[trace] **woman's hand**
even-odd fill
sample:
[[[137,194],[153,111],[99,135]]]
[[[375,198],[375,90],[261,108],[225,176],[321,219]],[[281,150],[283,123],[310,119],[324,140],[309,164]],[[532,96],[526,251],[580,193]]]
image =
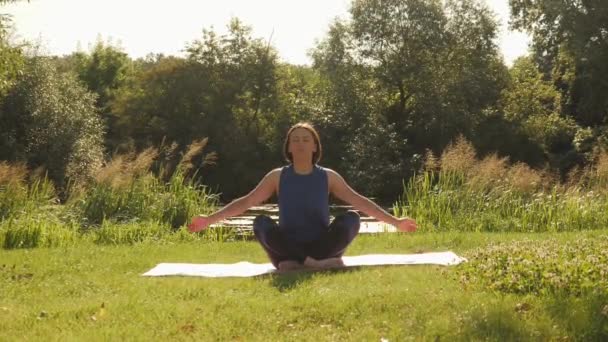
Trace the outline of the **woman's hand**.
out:
[[[395,225],[399,231],[406,232],[412,232],[416,231],[417,228],[416,221],[412,219],[408,218],[398,218],[397,220],[397,224]]]
[[[208,216],[200,215],[193,218],[191,223],[188,227],[189,231],[194,233],[205,229],[212,223],[211,219]]]

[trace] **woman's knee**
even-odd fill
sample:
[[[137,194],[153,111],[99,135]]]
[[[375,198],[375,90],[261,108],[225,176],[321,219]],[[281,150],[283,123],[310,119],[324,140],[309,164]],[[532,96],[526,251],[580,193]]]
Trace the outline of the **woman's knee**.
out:
[[[253,222],[253,230],[255,235],[269,231],[275,224],[274,220],[272,220],[269,216],[265,215],[259,215],[257,216],[256,216]]]
[[[360,220],[360,216],[358,212],[353,210],[349,210],[344,214],[345,218],[346,221],[347,219],[348,224],[354,226],[359,227],[361,219]]]
[[[339,226],[342,226],[343,228],[347,228],[351,230],[355,230],[358,231],[360,226],[360,220],[361,222],[360,216],[358,212],[353,210],[350,210],[345,213],[338,216],[336,219],[339,223]]]

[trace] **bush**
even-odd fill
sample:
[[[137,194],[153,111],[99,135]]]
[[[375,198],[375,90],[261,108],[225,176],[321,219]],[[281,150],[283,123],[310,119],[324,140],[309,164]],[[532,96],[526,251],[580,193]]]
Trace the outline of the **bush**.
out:
[[[33,176],[28,185],[25,180],[28,176],[28,172],[24,164],[11,165],[5,162],[0,162],[0,221],[6,219],[34,212],[55,202],[55,191],[52,183],[45,177]]]
[[[556,182],[555,176],[533,169],[522,163],[508,165],[506,160],[491,155],[480,161],[476,159],[474,151],[468,142],[461,140],[457,143],[449,147],[440,158],[441,169],[434,168],[411,179],[404,187],[403,195],[393,208],[396,215],[413,217],[418,221],[420,230],[497,231],[537,232],[548,231],[566,231],[605,228],[608,224],[608,214],[605,209],[608,204],[608,194],[604,191],[593,191],[606,184],[604,175],[608,159],[600,155],[595,167],[585,171],[586,186],[573,186],[568,188]],[[427,162],[427,165],[438,163],[431,155],[432,162]]]
[[[45,166],[51,179],[61,188],[65,188],[69,179],[75,183],[82,183],[89,180],[94,170],[98,168],[102,160],[104,128],[95,108],[95,96],[90,93],[70,74],[61,74],[44,58],[34,58],[27,61],[24,74],[17,81],[0,109],[0,132],[2,132],[2,139],[6,144],[1,151],[0,158],[13,161],[27,161],[30,167]]]
[[[159,171],[160,175],[156,176],[148,170],[158,155],[158,151],[154,149],[148,149],[136,155],[117,156],[104,167],[97,172],[93,185],[83,191],[80,197],[73,200],[74,206],[79,213],[85,225],[98,225],[108,219],[117,222],[150,221],[166,224],[175,229],[187,223],[192,216],[211,211],[216,201],[216,196],[210,194],[205,186],[195,184],[193,178],[186,179],[185,174],[191,166],[192,153],[186,153],[173,173],[169,176],[168,181],[165,185],[162,180],[167,166]],[[198,149],[198,154],[203,148],[195,142],[191,147]]]
[[[527,240],[498,244],[477,249],[466,255],[469,261],[460,268],[461,280],[466,284],[471,283],[480,284],[497,291],[524,294],[555,294],[578,295],[591,294],[608,296],[608,236],[604,235],[597,238],[580,238],[573,241],[561,242],[554,240],[533,241]]]
[[[6,249],[43,247],[53,247],[71,245],[76,241],[78,236],[77,229],[72,225],[68,225],[46,215],[33,216],[31,215],[26,215],[18,218],[11,218],[4,221],[0,221],[0,244]]]

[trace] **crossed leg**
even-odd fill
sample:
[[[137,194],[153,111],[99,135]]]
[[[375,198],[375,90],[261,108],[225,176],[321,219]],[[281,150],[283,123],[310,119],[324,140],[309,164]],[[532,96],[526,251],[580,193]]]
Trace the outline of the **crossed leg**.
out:
[[[258,216],[254,221],[254,234],[268,255],[274,266],[281,271],[290,271],[305,267],[317,269],[337,268],[344,267],[342,256],[349,245],[359,232],[360,218],[356,211],[348,211],[347,213],[337,216],[320,238],[311,242],[300,244],[292,242],[285,238],[278,226],[271,218],[265,215]]]

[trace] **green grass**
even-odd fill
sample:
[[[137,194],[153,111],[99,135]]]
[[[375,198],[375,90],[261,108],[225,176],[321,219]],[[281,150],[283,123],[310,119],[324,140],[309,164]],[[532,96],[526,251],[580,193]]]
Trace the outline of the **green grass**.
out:
[[[405,185],[402,197],[393,207],[395,214],[399,216],[408,216],[416,219],[421,231],[475,231],[498,232],[550,232],[590,230],[608,228],[608,192],[579,188],[567,188],[553,186],[546,190],[520,191],[503,182],[497,181],[486,184],[472,183],[461,173],[440,171],[440,173],[427,172],[413,178]]]
[[[29,185],[25,185],[20,182],[8,183],[0,183],[0,220],[35,211],[42,207],[44,208],[55,202],[55,190],[52,182],[46,178],[36,178]]]
[[[149,278],[139,276],[159,262],[228,263],[240,261],[267,262],[262,249],[253,241],[230,242],[180,241],[159,240],[129,245],[97,245],[91,241],[65,247],[0,250],[0,340],[145,340],[160,339],[183,340],[307,340],[314,341],[337,340],[391,341],[424,340],[599,340],[608,338],[608,298],[600,294],[558,295],[549,293],[538,295],[494,291],[484,288],[484,282],[461,281],[465,267],[413,266],[371,267],[339,272],[302,273],[282,276],[272,275],[253,278],[228,278],[214,279],[181,277]],[[552,241],[565,244],[581,238],[595,239],[608,234],[607,230],[534,234],[461,232],[394,234],[357,237],[347,255],[374,253],[403,253],[450,250],[465,256],[475,256],[479,248],[523,240]]]
[[[186,179],[181,171],[176,171],[169,180],[167,184],[163,183],[161,179],[150,174],[143,176],[137,177],[126,186],[117,187],[104,183],[98,183],[90,187],[84,195],[71,201],[83,223],[97,225],[109,219],[122,222],[128,222],[134,220],[152,221],[165,223],[176,229],[188,223],[192,216],[208,211],[216,203],[216,197],[210,194],[204,186],[198,185],[190,179]]]

